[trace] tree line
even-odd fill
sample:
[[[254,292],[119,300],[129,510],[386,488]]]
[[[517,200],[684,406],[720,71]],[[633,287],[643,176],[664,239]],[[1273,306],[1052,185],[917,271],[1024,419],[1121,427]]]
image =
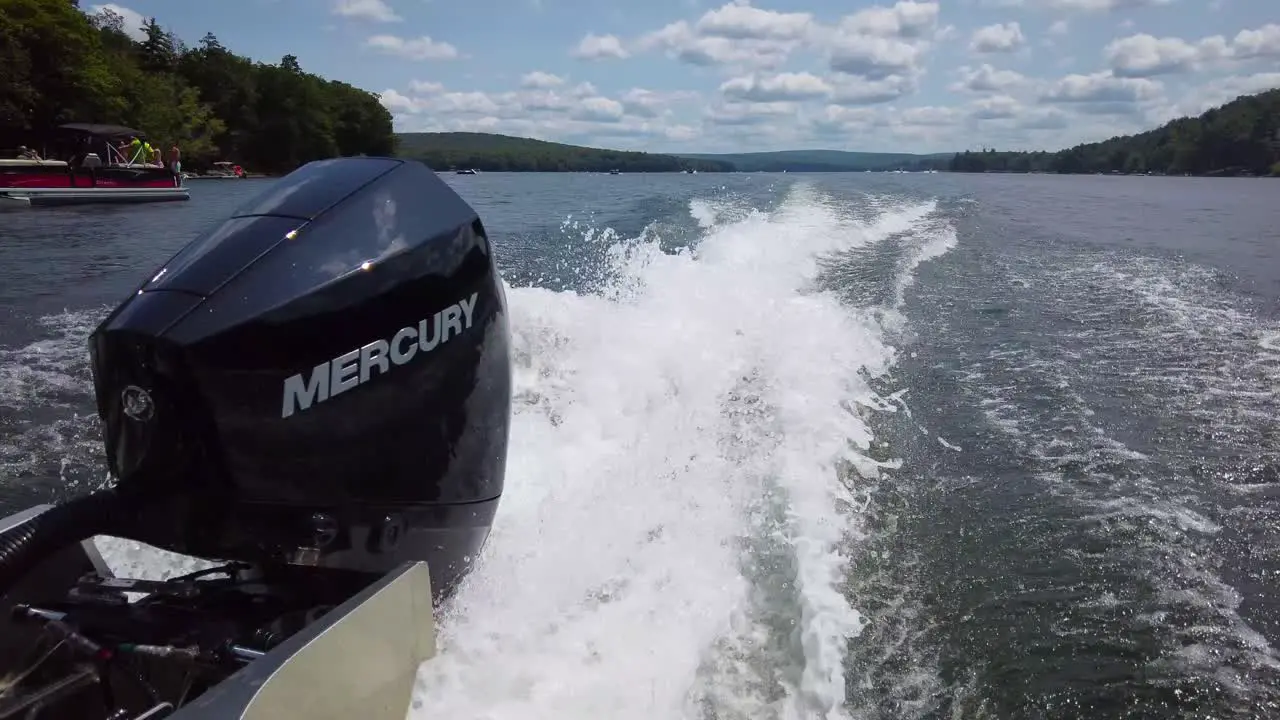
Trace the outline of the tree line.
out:
[[[174,142],[182,149],[184,166],[197,168],[219,160],[234,161],[252,172],[284,172],[315,159],[347,155],[390,155],[395,152],[392,119],[375,94],[303,71],[294,55],[285,55],[278,64],[259,63],[229,51],[210,33],[191,48],[151,18],[140,29],[146,38],[134,42],[122,17],[106,9],[90,16],[73,0],[0,0],[0,148],[24,144],[20,138],[46,136],[60,124],[78,122],[122,125],[144,132],[152,143],[166,149]]]
[[[547,172],[676,172],[684,170],[703,172],[721,172],[735,170],[731,162],[639,152],[600,149],[490,133],[446,132],[442,133],[403,133],[398,136],[398,152],[401,156],[419,159],[436,170],[467,169],[494,172],[514,171]]]
[[[1101,142],[1078,145],[1058,152],[998,152],[994,150],[958,153],[948,162],[947,169],[954,172],[1014,172],[1165,174],[1215,176],[1247,176],[1280,175],[1280,88],[1242,97],[1194,117],[1178,118],[1156,129],[1135,135],[1114,137]]]

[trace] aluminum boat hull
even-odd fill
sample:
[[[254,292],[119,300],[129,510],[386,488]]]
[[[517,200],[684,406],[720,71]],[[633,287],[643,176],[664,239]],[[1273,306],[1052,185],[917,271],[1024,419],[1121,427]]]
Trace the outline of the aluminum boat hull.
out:
[[[169,720],[336,720],[403,720],[409,707],[414,681],[420,664],[436,654],[431,577],[426,563],[408,562],[390,572],[174,712],[163,716]],[[3,712],[5,681],[24,671],[25,649],[34,641],[37,628],[10,620],[9,609],[20,602],[35,605],[63,596],[86,572],[113,576],[91,539],[69,546],[44,562],[0,600],[0,708]],[[53,506],[43,504],[0,519],[0,532],[30,521]],[[59,720],[80,720],[69,704]]]

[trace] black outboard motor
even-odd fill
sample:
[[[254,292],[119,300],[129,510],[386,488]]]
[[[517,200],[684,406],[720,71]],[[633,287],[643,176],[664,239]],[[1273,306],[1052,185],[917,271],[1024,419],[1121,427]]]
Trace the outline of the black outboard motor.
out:
[[[511,366],[506,299],[489,240],[478,215],[431,170],[419,162],[380,158],[347,158],[313,162],[270,185],[270,189],[177,253],[99,326],[90,339],[92,370],[114,488],[67,502],[0,532],[0,596],[65,548],[94,535],[115,535],[229,565],[161,583],[86,575],[66,597],[30,605],[25,593],[13,616],[75,640],[63,652],[88,652],[97,664],[124,651],[183,658],[204,670],[193,691],[191,677],[169,687],[176,705],[221,681],[239,664],[262,654],[407,561],[427,561],[437,600],[449,593],[469,568],[488,535],[503,487],[511,406]],[[149,707],[167,695],[149,679],[133,701],[110,692],[90,714],[59,706],[52,717],[123,717],[121,707]],[[26,683],[60,682],[56,664],[46,679],[28,673]],[[151,593],[141,601],[125,603],[125,591]],[[18,710],[7,707],[0,687],[0,718]]]
[[[483,226],[475,211],[423,164],[377,157],[316,161],[291,174],[178,253],[97,329],[91,340],[92,365],[110,465],[122,499],[135,515],[127,536],[179,553],[264,564],[284,563],[382,573],[406,560],[427,560],[441,593],[449,589],[482,547],[502,493],[510,414],[511,375],[504,291]]]

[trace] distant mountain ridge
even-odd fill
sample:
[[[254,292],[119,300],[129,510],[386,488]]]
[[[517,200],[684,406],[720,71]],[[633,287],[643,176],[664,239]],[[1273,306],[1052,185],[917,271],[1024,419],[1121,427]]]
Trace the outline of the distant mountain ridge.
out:
[[[845,171],[912,169],[939,169],[953,158],[954,153],[923,154],[862,152],[827,150],[788,150],[784,151],[719,154],[678,154],[677,157],[728,162],[741,172],[775,172],[784,170],[798,172]]]
[[[467,132],[447,133],[397,133],[397,154],[422,160],[437,170],[472,168],[484,171],[568,171],[607,172],[614,169],[624,172],[675,172],[686,170],[705,172],[741,171],[746,172],[838,172],[903,169],[943,169],[955,153],[935,154],[883,153],[811,150],[723,154],[666,154],[600,149],[498,134]]]
[[[397,155],[421,160],[436,170],[465,169],[498,172],[635,172],[678,172],[684,170],[696,170],[702,172],[730,172],[735,168],[728,162],[675,157],[671,155],[593,148],[499,134],[468,132],[449,132],[445,133],[397,133]]]

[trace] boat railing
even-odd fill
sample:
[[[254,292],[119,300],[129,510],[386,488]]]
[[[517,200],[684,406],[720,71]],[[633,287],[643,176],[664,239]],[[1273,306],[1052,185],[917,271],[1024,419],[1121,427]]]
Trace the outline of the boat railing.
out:
[[[108,150],[107,167],[118,168],[164,168],[163,163],[155,163],[143,161],[137,161],[136,158],[129,158],[117,147],[108,143],[106,147]]]
[[[60,160],[5,159],[0,159],[0,168],[12,169],[17,168],[30,168],[47,167],[66,168],[70,164],[66,161]],[[164,166],[153,164],[122,162],[117,161],[104,164],[106,167],[127,168],[160,168]],[[90,162],[83,165],[84,168],[104,166],[95,154],[91,154],[96,162]]]
[[[22,159],[0,159],[0,167],[10,168],[31,167],[66,167],[68,163],[60,160],[37,160],[24,158]]]

